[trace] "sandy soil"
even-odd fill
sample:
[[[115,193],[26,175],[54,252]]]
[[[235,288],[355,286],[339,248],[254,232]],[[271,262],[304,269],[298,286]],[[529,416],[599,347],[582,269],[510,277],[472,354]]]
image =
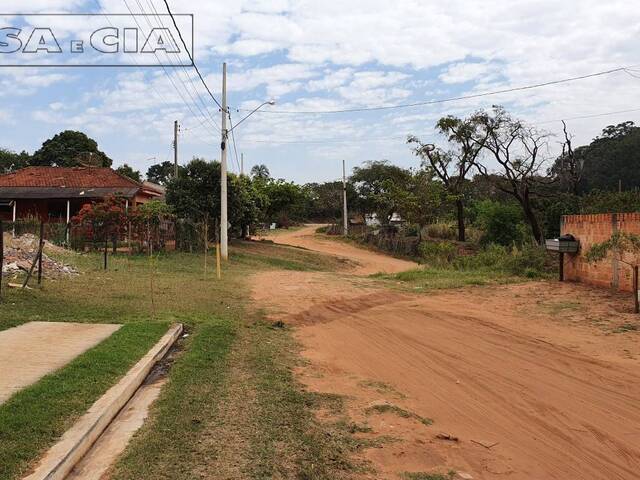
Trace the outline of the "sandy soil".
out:
[[[380,288],[372,280],[348,274],[401,269],[398,260],[345,244],[316,240],[310,228],[276,236],[274,240],[325,252],[330,251],[359,261],[358,271],[340,275],[304,272],[268,272],[255,275],[253,296],[257,306],[271,311],[272,317],[293,325],[308,365],[300,369],[300,378],[311,390],[344,394],[352,420],[369,426],[373,432],[360,434],[364,437],[392,437],[396,440],[363,452],[379,472],[370,478],[400,478],[401,472],[459,472],[460,478],[491,479],[640,479],[640,334],[636,332],[617,333],[622,325],[639,323],[614,294],[578,285],[539,282],[508,286],[476,288],[415,295]],[[388,404],[413,414],[405,418],[392,411],[377,413],[371,407]],[[433,419],[433,425],[425,425],[419,418]]]

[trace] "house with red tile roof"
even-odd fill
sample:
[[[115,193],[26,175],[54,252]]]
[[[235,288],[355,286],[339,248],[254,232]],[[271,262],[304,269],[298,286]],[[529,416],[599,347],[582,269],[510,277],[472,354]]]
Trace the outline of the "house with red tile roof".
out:
[[[101,200],[111,195],[124,199],[128,207],[135,207],[154,199],[161,199],[165,196],[163,188],[149,182],[140,183],[119,174],[110,168],[94,167],[39,167],[33,166],[0,176],[0,219],[12,221],[27,217],[37,217],[44,221],[55,222],[68,222],[85,204]]]

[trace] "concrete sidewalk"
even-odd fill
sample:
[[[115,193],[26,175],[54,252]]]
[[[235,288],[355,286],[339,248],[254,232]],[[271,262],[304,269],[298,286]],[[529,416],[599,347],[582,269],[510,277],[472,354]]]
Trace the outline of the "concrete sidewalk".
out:
[[[19,390],[37,381],[45,375],[62,367],[77,356],[101,342],[118,329],[121,325],[105,324],[91,324],[47,322],[30,322],[20,326],[0,331],[0,405]]]

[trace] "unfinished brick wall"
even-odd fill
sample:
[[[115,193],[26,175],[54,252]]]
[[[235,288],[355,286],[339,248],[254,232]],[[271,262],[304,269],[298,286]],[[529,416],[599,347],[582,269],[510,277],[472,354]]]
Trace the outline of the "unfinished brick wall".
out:
[[[564,273],[566,280],[582,282],[598,286],[618,289],[631,292],[633,288],[632,270],[629,266],[614,259],[609,258],[597,263],[588,263],[584,256],[592,244],[606,241],[617,231],[631,233],[640,235],[640,213],[626,213],[622,214],[605,214],[571,215],[562,217],[561,234],[572,234],[580,243],[580,250],[578,254],[565,254]]]

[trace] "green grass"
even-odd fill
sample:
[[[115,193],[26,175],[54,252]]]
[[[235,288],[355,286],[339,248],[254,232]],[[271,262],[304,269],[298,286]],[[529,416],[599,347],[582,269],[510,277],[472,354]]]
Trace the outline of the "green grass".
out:
[[[79,416],[129,369],[165,332],[168,325],[160,323],[149,324],[131,323],[121,328],[100,344],[81,355],[61,369],[45,377],[35,384],[18,392],[0,407],[0,479],[16,478],[24,474],[30,462],[67,430]]]
[[[457,472],[451,471],[446,474],[417,472],[406,472],[402,474],[402,478],[406,480],[452,480],[455,476]]]
[[[366,414],[376,413],[380,414],[387,413],[392,413],[402,418],[414,419],[427,426],[434,424],[432,419],[420,416],[412,412],[410,412],[396,405],[390,404],[384,403],[386,404],[380,404],[369,407],[365,410]]]
[[[58,371],[12,397],[0,410],[0,480],[16,479],[109,387],[139,359],[173,322],[183,322],[189,334],[169,373],[168,381],[143,428],[139,431],[114,469],[113,479],[187,479],[209,477],[220,471],[220,478],[345,478],[352,472],[363,468],[349,457],[365,443],[353,438],[354,431],[346,421],[320,425],[312,413],[317,409],[341,410],[341,398],[308,393],[294,378],[298,348],[288,329],[270,327],[261,312],[247,310],[251,274],[264,269],[329,271],[341,264],[339,260],[305,250],[259,242],[232,244],[230,262],[224,265],[222,282],[215,278],[215,258],[209,255],[208,272],[204,273],[203,254],[169,253],[154,257],[117,255],[110,258],[108,271],[102,270],[100,254],[68,255],[65,260],[78,266],[82,275],[62,280],[45,280],[44,285],[28,291],[4,290],[6,297],[0,305],[0,330],[34,320],[125,324],[116,334]]]
[[[632,332],[640,330],[640,326],[636,324],[630,323],[626,323],[618,327],[613,330],[613,333],[623,333]]]
[[[504,272],[484,269],[472,270],[460,270],[445,268],[432,268],[424,267],[394,274],[376,274],[372,277],[380,279],[401,282],[402,286],[412,288],[415,290],[426,290],[460,288],[467,286],[477,286],[492,285],[521,282],[529,280],[528,278],[511,275]]]

